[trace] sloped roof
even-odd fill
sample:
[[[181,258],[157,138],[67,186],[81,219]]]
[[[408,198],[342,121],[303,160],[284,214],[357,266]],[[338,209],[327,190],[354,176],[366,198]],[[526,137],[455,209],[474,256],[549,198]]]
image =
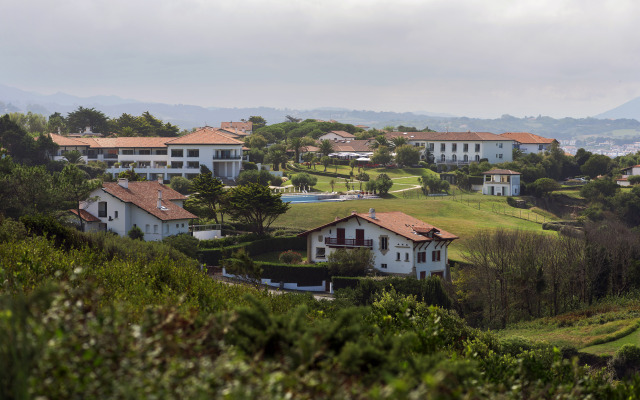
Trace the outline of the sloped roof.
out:
[[[355,135],[345,131],[332,131],[328,133],[332,133],[339,136],[343,138],[355,138]]]
[[[81,138],[72,138],[60,135],[50,133],[50,136],[53,142],[60,146],[88,146],[90,145],[84,141],[87,139]]]
[[[228,144],[231,145],[242,145],[243,142],[231,137],[229,133],[225,133],[210,127],[204,127],[184,136],[168,140],[167,145],[185,144],[192,145]]]
[[[247,131],[251,131],[253,123],[250,121],[242,122],[244,121],[239,121],[235,122],[221,122],[221,128],[226,129],[226,128],[237,129]]]
[[[361,218],[366,221],[372,223],[415,242],[426,242],[436,240],[453,240],[459,237],[408,215],[402,212],[396,211],[392,212],[375,213],[375,220],[367,213],[355,213],[348,216],[299,234],[299,236],[306,236],[311,233],[332,225],[354,218]],[[424,235],[430,232],[434,232],[433,238]]]
[[[81,209],[80,212],[80,218],[87,222],[100,222],[102,221],[98,218],[94,216],[85,210]],[[69,211],[76,215],[78,215],[78,210],[74,209],[70,209]]]
[[[488,132],[389,132],[384,135],[389,139],[396,137],[404,137],[409,141],[413,140],[434,141],[498,141],[513,140]]]
[[[550,144],[556,140],[554,139],[546,138],[541,136],[526,132],[506,132],[499,135],[500,136],[516,141],[522,144]]]
[[[489,171],[483,172],[483,175],[521,175],[521,173],[515,171],[504,169],[495,169]]]
[[[332,143],[334,152],[371,152],[374,150],[370,148],[371,140],[346,140],[344,141],[338,141]]]
[[[193,219],[198,217],[171,201],[172,200],[185,200],[187,197],[156,181],[145,181],[141,182],[128,182],[128,188],[124,188],[116,182],[104,182],[102,190],[108,193],[124,202],[133,204],[161,220]],[[158,195],[158,191],[162,191],[162,199],[161,204],[163,208],[157,208]]]

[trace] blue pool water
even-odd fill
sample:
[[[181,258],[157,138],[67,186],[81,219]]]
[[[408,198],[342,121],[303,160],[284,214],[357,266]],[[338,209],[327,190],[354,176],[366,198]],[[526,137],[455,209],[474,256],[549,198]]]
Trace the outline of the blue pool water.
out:
[[[341,199],[329,198],[320,199],[318,195],[307,194],[305,195],[282,195],[280,199],[284,202],[299,203],[311,203],[318,202],[337,201]]]

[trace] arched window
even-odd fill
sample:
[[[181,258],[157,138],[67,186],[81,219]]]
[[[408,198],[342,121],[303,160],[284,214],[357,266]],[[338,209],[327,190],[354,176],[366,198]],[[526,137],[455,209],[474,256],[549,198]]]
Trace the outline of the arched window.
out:
[[[445,154],[442,154],[441,157],[441,161],[444,162],[446,161],[446,157]]]
[[[452,161],[457,161],[457,157],[454,153],[452,156]]]
[[[463,158],[464,162],[468,162],[469,161],[468,159],[468,155],[465,154]]]
[[[478,162],[480,161],[480,156],[479,155],[475,155],[475,161]]]

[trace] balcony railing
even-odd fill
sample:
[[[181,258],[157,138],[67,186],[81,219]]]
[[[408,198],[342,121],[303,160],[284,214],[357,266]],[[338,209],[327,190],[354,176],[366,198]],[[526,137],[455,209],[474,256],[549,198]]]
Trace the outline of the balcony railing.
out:
[[[104,154],[104,158],[107,159],[116,159],[118,158],[118,154]]]
[[[353,247],[367,247],[371,249],[373,248],[373,239],[355,239],[337,238],[333,238],[325,237],[325,244],[330,246]]]
[[[218,156],[214,155],[213,158],[213,160],[239,160],[243,157],[241,156],[226,156],[222,155]]]

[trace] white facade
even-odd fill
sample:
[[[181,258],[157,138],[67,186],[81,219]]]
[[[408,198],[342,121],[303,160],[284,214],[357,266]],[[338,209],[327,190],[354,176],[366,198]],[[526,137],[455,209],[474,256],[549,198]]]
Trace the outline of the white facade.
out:
[[[395,137],[404,137],[410,145],[418,147],[422,150],[421,159],[426,160],[427,150],[432,154],[434,164],[459,165],[465,165],[485,159],[492,164],[512,161],[513,140],[486,132],[405,132],[387,134],[388,139]]]
[[[630,182],[628,180],[629,177],[632,176],[640,175],[640,165],[636,165],[636,166],[629,167],[622,170],[622,171],[626,173],[622,175],[622,177],[616,180],[617,184],[621,186],[630,186]]]
[[[424,279],[432,275],[447,276],[448,246],[452,240],[424,240],[424,236],[415,233],[417,241],[412,240],[404,236],[369,221],[360,214],[356,214],[319,229],[307,232],[307,259],[311,262],[326,262],[330,254],[340,248],[351,249],[362,247],[368,248],[374,253],[374,268],[380,272],[395,275],[412,276],[418,279]]]
[[[216,177],[235,180],[239,174],[242,166],[242,142],[231,138],[209,128],[208,130],[194,132],[195,137],[193,143],[184,143],[190,135],[178,138],[143,138],[70,138],[51,134],[52,139],[60,146],[57,152],[52,158],[56,160],[62,160],[66,152],[77,149],[82,155],[84,161],[104,161],[108,167],[106,171],[114,176],[133,167],[138,174],[149,180],[154,180],[160,177],[166,182],[173,176],[192,178],[199,174],[201,165],[205,165]]]
[[[162,199],[162,193],[158,194],[158,200],[150,200],[156,203],[145,208],[137,204],[128,197],[130,193],[125,193],[128,198],[121,198],[108,192],[103,187],[93,191],[89,197],[91,201],[83,203],[81,208],[99,220],[88,224],[86,230],[104,230],[113,232],[121,236],[126,236],[135,225],[143,231],[145,241],[158,241],[166,237],[189,232],[189,221],[196,216],[182,209],[183,200],[172,200]],[[167,192],[174,192],[167,187],[156,182],[121,182],[117,183],[123,187],[134,184],[142,184],[153,187],[149,189],[153,193],[157,192],[156,187]],[[157,214],[167,214],[161,218],[154,215],[149,211],[150,207],[155,207],[162,211]],[[146,201],[150,196],[144,195]]]
[[[354,139],[355,135],[347,133],[348,132],[337,132],[333,131],[327,133],[323,135],[318,138],[318,141],[327,140],[334,141],[338,141],[348,139]]]
[[[500,170],[495,170],[493,171],[488,171],[484,173],[484,181],[482,189],[483,195],[510,196],[518,196],[521,194],[520,189],[520,174],[512,171]]]

